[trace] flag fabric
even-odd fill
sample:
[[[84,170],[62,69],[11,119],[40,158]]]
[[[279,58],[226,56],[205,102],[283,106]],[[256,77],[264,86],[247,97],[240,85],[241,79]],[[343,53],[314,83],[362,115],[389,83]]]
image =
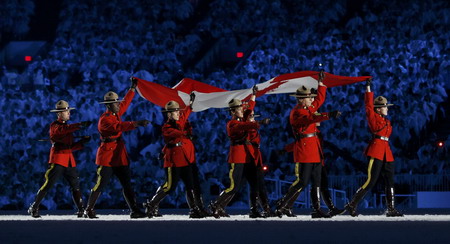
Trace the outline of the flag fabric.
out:
[[[183,78],[178,84],[173,87],[173,89],[189,94],[193,91],[195,91],[205,93],[217,92],[221,92],[228,91],[223,89],[212,86],[205,83],[201,82],[188,78]]]
[[[136,77],[133,77],[138,80],[138,84],[136,89],[140,96],[149,101],[159,106],[164,108],[166,103],[173,100],[179,103],[181,107],[185,107],[184,99],[179,95],[177,90],[152,82],[143,80]],[[189,101],[189,94],[187,100],[185,101]]]
[[[202,111],[211,108],[223,108],[228,107],[228,102],[234,98],[245,100],[249,99],[252,92],[252,88],[229,91],[187,78],[185,78],[172,88],[170,88],[148,81],[137,78],[138,82],[137,90],[142,97],[163,108],[167,102],[171,100],[177,101],[181,107],[185,107],[188,103],[190,98],[189,94],[194,91],[196,98],[192,108],[194,112]],[[257,96],[261,96],[267,94],[273,94],[294,93],[302,85],[308,88],[318,88],[318,78],[319,72],[315,71],[301,71],[277,76],[265,82],[257,84],[258,90]],[[368,76],[353,77],[339,76],[325,72],[325,78],[323,82],[327,87],[332,87],[341,86],[363,81],[372,77]]]

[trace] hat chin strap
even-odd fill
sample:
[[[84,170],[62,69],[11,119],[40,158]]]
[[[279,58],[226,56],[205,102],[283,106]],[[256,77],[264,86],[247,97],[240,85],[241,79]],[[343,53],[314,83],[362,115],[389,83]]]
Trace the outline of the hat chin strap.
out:
[[[388,116],[387,115],[386,113],[386,115],[382,114],[381,109],[383,107],[376,107],[375,110],[376,113],[384,117]]]
[[[65,120],[64,118],[63,120],[62,113],[63,112],[65,111],[59,111],[61,112],[57,112],[57,116],[58,120],[60,120],[64,122],[68,121],[70,118],[69,116],[69,119]]]
[[[107,103],[109,104],[105,104],[108,110],[113,113],[117,113],[119,110],[119,109],[116,111],[115,112],[112,105],[115,103]]]
[[[308,107],[308,105],[306,103],[306,98],[299,98],[298,100],[298,104],[302,106],[303,107]]]

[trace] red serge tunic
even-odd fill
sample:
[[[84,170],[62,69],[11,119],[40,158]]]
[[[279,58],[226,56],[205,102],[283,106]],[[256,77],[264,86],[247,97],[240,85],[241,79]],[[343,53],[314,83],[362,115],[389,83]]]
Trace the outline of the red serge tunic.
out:
[[[372,134],[376,136],[385,137],[389,138],[392,132],[392,127],[390,121],[381,115],[375,112],[374,109],[373,99],[374,95],[373,92],[365,92],[365,104],[366,114],[370,130]],[[389,145],[389,142],[378,138],[373,138],[369,144],[365,151],[366,156],[375,158],[382,161],[385,159],[387,163],[394,161],[393,155]]]
[[[164,168],[171,167],[183,167],[195,162],[195,150],[194,146],[192,142],[189,138],[192,129],[189,123],[188,118],[192,110],[192,106],[187,106],[185,110],[180,112],[180,116],[179,121],[169,120],[163,125],[162,129],[164,140],[166,144],[163,149],[164,157]]]
[[[317,113],[317,111],[324,102],[326,94],[326,86],[318,86],[318,95],[310,107],[301,107],[299,104],[294,107],[290,114],[290,123],[296,140],[293,152],[294,152],[294,162],[299,163],[321,163],[323,159],[321,144],[317,136],[307,137],[302,137],[302,136],[313,133],[318,133],[315,123],[330,119],[329,118],[328,113]]]
[[[228,163],[247,163],[249,160],[249,158],[255,159],[255,151],[253,147],[248,139],[248,135],[249,131],[259,129],[259,124],[255,122],[246,122],[246,121],[254,108],[255,104],[255,101],[249,101],[249,107],[244,112],[244,116],[242,120],[238,119],[238,118],[230,120],[227,124],[227,134],[230,140],[230,149],[228,157]]]
[[[295,146],[295,142],[291,143],[287,145],[283,148],[283,150],[289,153],[289,152],[293,152]],[[322,165],[325,165],[325,161],[323,157],[322,158]],[[317,128],[317,133],[319,134],[320,132]],[[323,144],[321,141],[321,145]],[[320,142],[320,137],[319,140]]]
[[[253,156],[255,165],[261,165],[262,167],[262,158],[260,150],[260,141],[261,141],[259,133],[257,129],[252,129],[248,131],[248,140],[251,144],[253,148],[254,158]],[[249,114],[244,114],[244,118],[248,118],[251,113],[254,109],[256,102],[251,100],[248,102],[249,108],[245,112]]]
[[[49,132],[52,145],[51,149],[48,163],[51,164],[51,163],[58,164],[67,168],[70,164],[72,167],[76,167],[76,162],[72,153],[72,151],[78,150],[83,148],[83,144],[79,142],[74,143],[73,132],[80,129],[80,123],[68,124],[60,120],[58,120],[51,123]]]
[[[120,105],[119,113],[115,114],[108,110],[102,114],[98,123],[98,129],[101,136],[102,142],[97,152],[96,159],[96,164],[98,165],[110,167],[125,166],[129,164],[128,157],[124,141],[121,137],[122,132],[129,131],[135,129],[135,122],[131,121],[123,122],[120,117],[126,112],[136,92],[129,90]],[[106,139],[107,142],[102,141]]]

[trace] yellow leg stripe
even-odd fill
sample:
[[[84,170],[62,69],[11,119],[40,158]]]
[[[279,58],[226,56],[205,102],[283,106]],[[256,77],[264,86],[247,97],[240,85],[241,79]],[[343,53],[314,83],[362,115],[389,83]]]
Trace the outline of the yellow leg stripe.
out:
[[[96,191],[100,185],[101,179],[102,178],[100,173],[103,167],[104,166],[99,166],[97,170],[97,180],[96,184],[92,190],[92,191]]]
[[[233,190],[235,186],[234,179],[233,181],[233,176],[235,165],[233,162],[231,165],[231,168],[229,172],[230,183],[230,187],[225,190],[226,194],[227,193]]]
[[[45,188],[48,183],[49,178],[48,180],[49,172],[50,174],[51,170],[55,167],[55,164],[51,164],[50,168],[46,171],[45,176],[45,182],[41,188],[39,190],[41,191]]]
[[[163,186],[163,190],[164,192],[168,192],[171,188],[172,184],[172,176],[171,167],[168,167],[168,174],[166,183]]]
[[[368,178],[364,185],[361,187],[364,189],[367,187],[371,180],[371,170],[373,165],[374,159],[372,156],[369,162],[368,169]]]
[[[298,184],[300,180],[300,171],[299,167],[300,169],[299,165],[301,164],[297,163],[296,162],[295,169],[295,176],[297,177],[296,181],[291,185],[294,186]]]

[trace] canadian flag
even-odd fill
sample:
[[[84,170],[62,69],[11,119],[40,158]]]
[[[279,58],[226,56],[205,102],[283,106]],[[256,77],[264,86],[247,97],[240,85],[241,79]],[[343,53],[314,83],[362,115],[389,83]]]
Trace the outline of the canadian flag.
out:
[[[205,110],[209,108],[223,108],[228,107],[228,103],[231,99],[235,98],[243,100],[247,100],[252,92],[252,88],[229,91],[187,78],[182,79],[179,83],[172,88],[166,87],[153,82],[143,80],[135,77],[138,81],[137,90],[142,97],[159,106],[164,107],[166,103],[172,100],[177,101],[182,108],[188,104],[190,98],[189,93],[194,92],[196,96],[192,111],[196,112]],[[318,85],[318,78],[319,72],[315,71],[301,71],[277,76],[265,82],[257,84],[258,90],[257,96],[261,96],[265,94],[271,94],[294,93],[302,85],[308,88],[313,88],[317,89]],[[324,84],[329,87],[341,86],[363,81],[372,77],[368,76],[353,77],[339,76],[325,72]]]

